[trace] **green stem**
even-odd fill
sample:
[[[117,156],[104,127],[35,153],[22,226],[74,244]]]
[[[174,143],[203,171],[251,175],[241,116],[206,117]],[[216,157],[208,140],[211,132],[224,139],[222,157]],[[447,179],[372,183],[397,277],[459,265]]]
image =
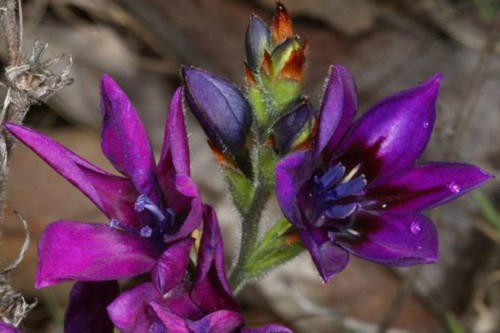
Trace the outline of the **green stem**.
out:
[[[245,267],[248,260],[256,246],[258,238],[260,221],[262,216],[263,211],[270,195],[270,187],[265,180],[260,169],[260,160],[262,145],[259,141],[256,145],[256,149],[253,161],[254,169],[253,193],[251,201],[246,210],[239,210],[242,217],[242,224],[239,254],[232,266],[229,276],[229,280],[233,291],[237,293],[244,284],[247,277],[245,271]]]

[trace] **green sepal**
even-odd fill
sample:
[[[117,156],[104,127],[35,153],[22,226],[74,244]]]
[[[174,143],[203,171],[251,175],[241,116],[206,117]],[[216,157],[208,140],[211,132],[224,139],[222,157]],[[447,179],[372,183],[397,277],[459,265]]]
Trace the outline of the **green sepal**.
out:
[[[246,212],[250,207],[253,197],[254,189],[252,185],[250,180],[242,173],[236,170],[224,170],[224,174],[226,178],[233,200],[237,208],[240,213]]]
[[[275,184],[275,171],[276,165],[279,161],[279,157],[276,153],[273,148],[269,147],[264,147],[259,151],[260,156],[259,158],[260,170],[262,177],[262,179],[267,188],[274,188]]]
[[[292,259],[302,252],[304,248],[301,242],[297,240],[298,235],[289,233],[290,229],[292,226],[286,219],[282,218],[275,223],[274,226],[269,229],[263,238],[259,243],[247,261],[245,267],[245,275],[249,278],[256,278],[262,275],[272,269]]]
[[[251,105],[255,121],[259,129],[265,128],[268,122],[268,113],[265,102],[264,98],[265,98],[263,93],[261,89],[258,85],[254,85],[248,88],[248,99]]]
[[[287,111],[292,103],[296,101],[301,95],[301,84],[291,80],[283,79],[278,81],[274,81],[270,83],[268,87],[269,95],[272,96],[277,112],[281,114]]]

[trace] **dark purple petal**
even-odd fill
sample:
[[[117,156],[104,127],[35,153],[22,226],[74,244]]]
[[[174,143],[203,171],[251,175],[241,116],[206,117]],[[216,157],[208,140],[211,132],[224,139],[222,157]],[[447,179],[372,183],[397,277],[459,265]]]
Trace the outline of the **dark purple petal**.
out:
[[[293,331],[285,327],[278,325],[274,324],[270,324],[259,328],[244,328],[242,329],[242,333],[293,333]]]
[[[349,261],[349,253],[341,247],[334,244],[324,235],[322,231],[316,231],[318,230],[310,231],[305,230],[300,232],[300,235],[303,243],[309,252],[314,263],[319,273],[324,281],[327,282],[336,274],[344,269],[347,265]]]
[[[39,256],[35,287],[40,288],[70,280],[87,281],[100,281],[121,279],[141,274],[150,270],[156,262],[161,253],[154,243],[149,240],[113,229],[106,225],[94,223],[86,223],[71,221],[59,221],[50,224],[45,230],[38,244],[38,250]]]
[[[356,124],[346,140],[339,149],[345,153],[340,160],[348,170],[360,166],[359,172],[365,175],[368,181],[374,184],[381,184],[400,173],[405,169],[409,167],[418,159],[429,140],[434,124],[436,113],[436,103],[439,87],[439,83],[442,78],[442,74],[437,74],[426,82],[414,88],[396,94],[380,102],[365,114]]]
[[[228,310],[237,310],[238,307],[232,293],[226,276],[224,260],[224,251],[222,239],[215,212],[212,207],[205,205],[204,214],[204,224],[198,257],[197,268],[191,296],[195,303],[206,312],[211,312],[223,309]]]
[[[355,83],[349,70],[339,65],[331,66],[330,75],[324,95],[319,116],[319,127],[318,140],[315,151],[314,156],[318,156],[326,148],[325,154],[329,156],[334,152],[343,137],[352,124],[354,118],[357,110],[357,100]]]
[[[474,166],[466,164],[454,163],[441,163],[435,162],[417,166],[410,169],[408,173],[378,187],[369,190],[366,196],[376,201],[378,209],[385,209],[393,213],[415,212],[436,207],[454,199],[474,189],[493,177],[493,176]]]
[[[417,264],[423,264],[436,262],[438,257],[438,244],[437,231],[432,221],[419,213],[405,214],[392,214],[388,213],[382,214],[360,213],[355,216],[353,224],[348,232],[342,235],[335,236],[336,241],[353,254],[364,259],[386,265],[397,266],[409,266]]]
[[[186,320],[172,312],[164,306],[156,302],[152,302],[150,305],[151,308],[167,330],[165,331],[169,333],[193,333],[188,328],[186,324]]]
[[[112,303],[106,308],[110,317],[115,326],[123,333],[149,333],[149,329],[155,320],[148,312],[148,304],[153,301],[162,299],[161,295],[152,283],[145,283],[123,293]]]
[[[161,197],[155,175],[155,166],[154,157],[150,143],[143,125],[133,107],[125,94],[111,77],[104,75],[102,78],[102,97],[101,106],[103,115],[102,148],[103,152],[116,169],[132,180],[138,192],[146,195],[158,204]]]
[[[236,333],[240,331],[239,329],[244,323],[243,317],[240,313],[233,311],[223,310],[211,313],[200,320],[193,322],[188,323],[189,328],[191,333]]]
[[[8,124],[5,126],[9,132],[31,149],[53,168],[57,172],[75,186],[91,200],[104,214],[110,218],[115,219],[126,225],[134,225],[138,221],[137,214],[132,207],[138,195],[133,185],[127,179],[110,174],[98,168],[62,146],[53,140],[33,130],[14,124]]]
[[[260,18],[255,15],[251,15],[250,23],[246,32],[246,38],[245,42],[246,50],[246,56],[249,66],[253,71],[257,71],[260,67],[263,59],[264,51],[265,50],[270,48],[270,32],[268,27]]]
[[[273,126],[273,132],[276,142],[278,152],[283,155],[287,153],[297,142],[304,130],[310,130],[312,120],[314,113],[314,109],[307,99],[303,99],[288,112],[279,119]]]
[[[312,176],[312,154],[306,150],[301,152],[295,153],[284,158],[278,163],[275,170],[276,178],[276,187],[277,197],[281,208],[285,216],[291,223],[300,228],[304,228],[304,226],[298,204],[298,196],[301,188]]]
[[[21,333],[22,331],[14,326],[9,324],[0,322],[0,333]]]
[[[179,284],[186,274],[189,262],[189,255],[191,248],[194,243],[194,239],[190,238],[187,238],[172,245],[164,252],[152,270],[152,280],[161,294],[165,294],[174,288]]]
[[[192,113],[194,114],[207,136],[218,149],[224,153],[228,152],[234,157],[240,156],[251,124],[251,108],[244,96],[232,83],[220,77],[200,69],[185,66],[182,70],[182,73],[186,86],[184,90],[187,104]]]
[[[74,285],[70,295],[70,301],[64,319],[64,333],[104,332],[113,332],[114,326],[109,317],[106,308],[119,294],[119,289],[117,281],[102,281],[98,282],[78,282]]]

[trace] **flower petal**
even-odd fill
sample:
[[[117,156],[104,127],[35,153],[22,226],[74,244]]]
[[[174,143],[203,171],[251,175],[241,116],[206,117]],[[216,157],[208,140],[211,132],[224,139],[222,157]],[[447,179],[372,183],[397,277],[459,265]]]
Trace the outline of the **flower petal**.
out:
[[[196,229],[201,225],[203,210],[201,198],[197,187],[192,179],[185,175],[178,175],[175,180],[176,180],[175,184],[178,195],[176,197],[176,201],[169,206],[175,210],[178,215],[188,214],[184,220],[176,233],[168,238],[167,242],[173,242],[187,237]]]
[[[405,214],[393,214],[387,213],[378,215],[364,212],[357,214],[347,234],[335,236],[336,241],[353,254],[367,260],[386,265],[402,267],[436,262],[438,257],[438,241],[436,228],[431,220],[419,213]]]
[[[226,275],[224,261],[224,252],[223,243],[215,212],[212,207],[205,205],[204,214],[204,226],[198,256],[197,269],[191,295],[194,302],[205,311],[211,312],[223,309],[228,310],[237,310],[238,307],[231,291]]]
[[[330,75],[324,95],[319,116],[319,127],[318,140],[314,155],[316,157],[326,148],[325,155],[330,156],[338,145],[351,125],[357,110],[357,104],[356,87],[352,75],[349,70],[340,65],[335,65],[330,67]]]
[[[280,325],[274,324],[270,324],[259,328],[244,328],[242,329],[242,333],[293,333],[293,331],[287,328]]]
[[[243,316],[239,313],[234,311],[223,310],[219,310],[221,311],[214,312],[195,322],[188,323],[189,328],[190,332],[199,333],[230,333],[239,332],[239,328],[244,324]]]
[[[421,85],[394,95],[380,102],[365,114],[357,123],[341,147],[341,151],[346,153],[339,159],[348,170],[360,166],[360,172],[366,176],[369,183],[381,184],[400,173],[405,169],[409,167],[418,159],[429,140],[434,124],[436,112],[436,103],[439,86],[442,75],[438,74]]]
[[[148,313],[148,304],[156,300],[161,300],[162,297],[156,288],[152,283],[144,283],[134,288],[122,293],[118,298],[107,307],[108,314],[116,327],[123,333],[148,333],[150,327],[153,322],[151,317]]]
[[[454,199],[474,189],[493,177],[489,174],[479,168],[472,165],[457,163],[442,163],[435,162],[417,166],[410,169],[408,173],[378,187],[368,190],[367,197],[376,200],[379,207],[394,213],[415,212],[436,207]]]
[[[191,333],[192,331],[188,329],[185,319],[168,310],[167,308],[156,302],[152,302],[150,305],[151,308],[167,330],[166,332],[185,333]]]
[[[182,89],[178,88],[174,93],[170,105],[165,127],[164,141],[161,156],[158,165],[159,182],[163,182],[161,177],[164,171],[170,171],[169,169],[175,170],[175,173],[190,175],[190,165],[189,150],[184,115],[182,107]]]
[[[306,230],[299,232],[304,245],[308,250],[315,265],[319,273],[324,281],[327,282],[336,274],[343,270],[347,265],[349,261],[349,253],[341,247],[336,245],[331,242],[322,231],[316,230]]]
[[[125,94],[111,77],[104,75],[102,78],[102,97],[101,106],[103,115],[102,148],[103,152],[116,169],[132,180],[138,192],[147,196],[157,203],[161,197],[154,172],[155,168],[154,156],[145,129],[133,107]]]
[[[174,288],[179,284],[186,274],[189,262],[189,255],[191,248],[194,243],[194,239],[190,238],[187,238],[172,245],[164,252],[152,270],[152,278],[153,282],[161,294],[165,294]]]
[[[304,226],[298,204],[298,197],[301,187],[312,177],[312,154],[306,150],[301,152],[295,153],[284,158],[277,164],[275,171],[277,197],[281,208],[285,216],[291,223],[300,228],[304,228]]]
[[[8,131],[37,154],[57,172],[75,186],[93,202],[104,214],[110,218],[115,219],[126,225],[134,225],[138,220],[137,213],[133,210],[133,205],[138,195],[134,187],[128,179],[109,174],[80,157],[53,140],[42,134],[25,127],[13,124],[6,124]]]
[[[140,237],[131,235],[111,228],[106,225],[94,223],[87,223],[71,221],[59,221],[50,224],[45,230],[39,242],[38,247],[39,256],[35,287],[40,288],[45,287],[65,281],[73,280],[86,281],[100,281],[121,279],[145,273],[152,268],[161,253],[154,243]]]
[[[22,331],[18,329],[14,326],[9,324],[0,322],[0,333],[21,333]]]
[[[70,302],[65,315],[64,322],[64,333],[95,332],[113,332],[114,326],[109,317],[106,308],[119,294],[119,289],[117,281],[101,281],[99,282],[78,282],[74,285],[70,295]]]

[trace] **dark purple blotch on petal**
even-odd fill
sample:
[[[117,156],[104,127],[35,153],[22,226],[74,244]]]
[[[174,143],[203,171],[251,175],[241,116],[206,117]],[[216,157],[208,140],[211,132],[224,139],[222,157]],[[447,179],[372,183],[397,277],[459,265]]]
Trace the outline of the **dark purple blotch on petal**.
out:
[[[78,282],[74,285],[70,295],[70,301],[64,319],[64,333],[104,332],[113,332],[114,326],[109,317],[106,308],[119,294],[119,289],[117,281],[103,281],[99,282]]]

